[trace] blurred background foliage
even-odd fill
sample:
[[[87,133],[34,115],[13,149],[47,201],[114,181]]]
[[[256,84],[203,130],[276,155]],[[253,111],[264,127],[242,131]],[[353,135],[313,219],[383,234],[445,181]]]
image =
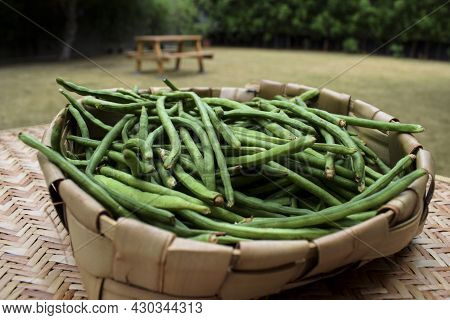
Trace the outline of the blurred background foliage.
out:
[[[256,1],[218,0],[47,0],[34,1],[24,0],[5,0],[21,12],[73,46],[88,55],[120,52],[133,46],[133,36],[139,34],[178,34],[201,33],[214,45],[309,49],[329,51],[370,52],[441,5],[446,0],[260,0]],[[29,59],[69,59],[71,50],[64,50],[61,44],[0,3],[0,24],[2,32],[0,43],[0,63],[7,63]],[[390,45],[380,50],[380,54],[420,58],[449,59],[450,51],[450,10],[447,4],[431,16],[424,18],[413,28],[399,37]]]

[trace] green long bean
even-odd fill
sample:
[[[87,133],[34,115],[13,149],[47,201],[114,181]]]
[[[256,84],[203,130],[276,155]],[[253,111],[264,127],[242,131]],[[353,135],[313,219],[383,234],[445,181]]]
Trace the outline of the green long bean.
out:
[[[398,161],[396,165],[391,170],[376,181],[364,191],[353,198],[352,201],[356,201],[367,197],[368,196],[381,190],[389,184],[394,178],[411,165],[416,157],[412,154],[409,154]]]
[[[133,115],[125,115],[122,119],[118,121],[110,131],[106,133],[106,134],[91,156],[90,161],[85,171],[88,176],[92,175],[102,159],[106,154],[110,146],[117,136],[121,133],[122,129],[125,124]]]
[[[397,122],[389,122],[373,120],[366,119],[354,117],[353,116],[335,115],[346,121],[348,125],[368,128],[381,130],[384,131],[392,131],[406,133],[419,133],[424,131],[424,129],[421,125],[415,124],[409,124]]]
[[[315,141],[315,138],[311,136],[308,136],[304,138],[299,138],[288,143],[283,145],[279,145],[271,149],[251,155],[247,155],[236,157],[231,157],[226,160],[228,165],[235,165],[250,166],[261,165],[284,156],[298,152],[304,149],[313,145]]]
[[[82,117],[79,111],[73,107],[74,106],[68,105],[68,110],[75,120],[80,131],[82,137],[88,139],[90,138],[89,130],[86,123]],[[89,160],[91,156],[93,151],[91,147],[87,147],[86,150],[86,159]]]
[[[332,206],[340,205],[342,201],[340,201],[326,191],[309,180],[303,177],[297,173],[273,161],[270,162],[270,166],[283,171],[287,173],[287,177],[291,180],[291,182],[299,186],[303,189],[314,195],[320,199],[324,200],[328,204]]]
[[[33,137],[25,133],[19,133],[19,139],[29,146],[39,151],[53,163],[55,164],[76,183],[106,207],[115,217],[130,217],[135,218],[135,215],[123,207],[112,198],[105,190],[95,183],[86,175],[57,152],[46,146]],[[91,157],[90,164],[92,161]]]
[[[96,90],[90,89],[86,87],[78,85],[72,82],[66,81],[60,78],[56,78],[56,82],[67,90],[78,94],[84,96],[94,96],[94,97],[120,103],[126,103],[132,101],[136,101],[136,99],[130,96],[115,92],[111,90]]]
[[[412,183],[417,179],[426,174],[425,169],[417,169],[399,180],[394,184],[390,185],[385,189],[371,195],[366,198],[332,207],[327,208],[312,215],[294,217],[266,219],[261,219],[246,223],[246,225],[263,228],[300,228],[322,224],[342,219],[352,214],[366,211],[377,208],[402,192]]]
[[[94,116],[88,111],[76,100],[61,89],[60,92],[68,101],[71,105],[81,113],[83,117],[89,120],[90,122],[106,131],[112,130],[112,126],[110,126],[106,124],[105,123]]]
[[[164,168],[168,169],[172,168],[176,163],[181,153],[181,143],[180,138],[166,110],[164,105],[166,98],[164,95],[157,100],[156,107],[157,112],[160,119],[163,127],[166,133],[169,138],[171,144],[171,148],[170,152],[167,157],[164,161]]]
[[[101,175],[96,175],[95,179],[106,185],[109,189],[116,190],[120,190],[120,194],[127,199],[138,201],[138,203],[145,203],[157,208],[169,210],[175,210],[189,209],[204,214],[210,213],[210,210],[207,206],[190,202],[175,196],[163,195],[146,192],[141,191],[120,182],[114,179]]]

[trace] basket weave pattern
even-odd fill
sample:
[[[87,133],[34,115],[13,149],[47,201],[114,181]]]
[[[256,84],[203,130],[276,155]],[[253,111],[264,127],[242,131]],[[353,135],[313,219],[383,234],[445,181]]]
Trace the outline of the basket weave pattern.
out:
[[[311,241],[254,241],[244,242],[237,248],[198,242],[175,237],[172,233],[129,219],[112,220],[106,214],[104,208],[69,179],[65,179],[60,170],[39,155],[40,164],[55,201],[63,200],[65,206],[55,206],[67,223],[76,259],[87,291],[90,298],[114,299],[127,298],[177,298],[181,297],[204,298],[256,298],[302,285],[331,275],[337,271],[359,265],[376,258],[390,255],[406,247],[413,237],[421,232],[428,212],[428,203],[434,187],[434,177],[431,182],[431,190],[427,191],[428,175],[419,179],[407,190],[384,206],[376,217],[348,229]],[[390,165],[406,154],[415,153],[417,157],[417,167],[425,168],[433,176],[431,156],[411,134],[386,134],[376,130],[357,129],[371,147]],[[219,96],[245,101],[256,95],[271,99],[275,94],[297,95],[310,88],[300,85],[264,81],[255,88],[191,88],[202,96]],[[393,117],[372,106],[343,94],[326,89],[322,89],[317,103],[320,107],[332,112],[386,121],[396,121]],[[48,143],[49,134],[43,140]]]

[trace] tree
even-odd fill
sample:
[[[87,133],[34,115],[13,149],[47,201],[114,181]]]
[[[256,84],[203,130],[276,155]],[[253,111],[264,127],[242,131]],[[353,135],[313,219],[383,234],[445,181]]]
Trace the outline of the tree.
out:
[[[77,0],[62,0],[61,5],[65,13],[66,20],[64,30],[64,37],[63,39],[65,43],[62,48],[60,56],[60,60],[66,60],[70,59],[73,45],[75,41],[77,30]]]

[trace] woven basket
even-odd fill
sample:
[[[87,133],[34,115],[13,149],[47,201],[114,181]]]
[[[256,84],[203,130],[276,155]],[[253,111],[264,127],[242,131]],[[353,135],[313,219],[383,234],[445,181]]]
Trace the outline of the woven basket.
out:
[[[179,238],[171,233],[132,219],[122,218],[116,221],[109,216],[104,207],[86,193],[41,154],[37,155],[55,207],[69,231],[74,254],[81,273],[84,285],[91,299],[176,299],[184,298],[207,299],[244,299],[261,297],[334,275],[347,269],[357,267],[373,259],[394,254],[403,248],[422,230],[434,188],[434,170],[430,153],[423,148],[413,135],[360,128],[354,128],[385,162],[392,165],[406,154],[414,153],[417,157],[416,166],[427,170],[429,174],[417,180],[405,191],[382,207],[376,217],[345,230],[310,241],[303,240],[289,241],[253,241],[243,242],[236,248]],[[245,88],[189,88],[202,96],[217,96],[245,101],[257,95],[266,98],[281,94],[293,97],[311,88],[302,85],[263,81],[258,85],[249,85]],[[359,100],[352,100],[349,95],[322,88],[316,104],[325,110],[340,114],[349,114],[364,118],[395,122],[396,119],[371,105]],[[49,145],[50,128],[42,140]],[[65,114],[60,112],[51,125]],[[96,116],[108,119],[100,112],[96,112]]]

